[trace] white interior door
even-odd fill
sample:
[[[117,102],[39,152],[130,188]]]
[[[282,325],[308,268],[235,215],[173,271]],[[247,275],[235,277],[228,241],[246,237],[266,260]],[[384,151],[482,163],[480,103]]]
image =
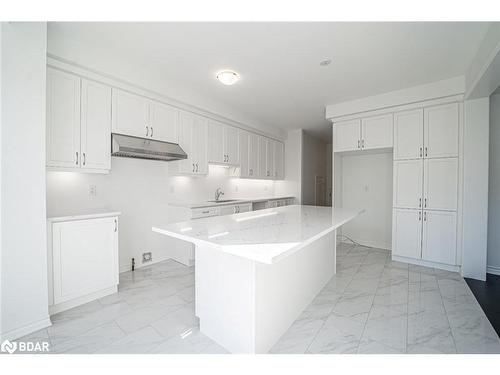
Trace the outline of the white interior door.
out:
[[[283,143],[278,141],[274,141],[274,178],[279,179],[284,179],[284,145]]]
[[[442,211],[429,211],[423,212],[423,228],[422,251],[422,258],[429,261],[451,265],[456,265],[456,230],[457,225],[456,220],[456,212]]]
[[[239,156],[239,131],[237,128],[230,126],[224,126],[224,147],[226,158],[226,163],[233,165],[236,165],[240,163]]]
[[[111,169],[111,88],[96,82],[82,79],[81,96],[81,134],[82,168],[97,169]]]
[[[353,120],[337,122],[333,124],[333,146],[334,152],[348,151],[352,151],[360,149],[361,133],[361,124],[359,119]]]
[[[393,209],[392,255],[417,259],[421,259],[422,220],[422,211],[418,210],[404,209]]]
[[[116,218],[104,218],[100,219],[85,220],[57,223],[53,224],[53,266],[54,288],[54,300],[56,304],[77,298],[118,284],[118,239]]]
[[[418,109],[416,110],[405,111],[394,113],[394,159],[397,160],[423,158],[423,109]]]
[[[438,159],[424,159],[424,188],[423,195],[424,201],[423,208],[442,210],[457,210],[458,188],[458,158],[440,158]]]
[[[255,178],[260,178],[260,172],[259,168],[260,164],[260,158],[259,137],[255,134],[249,132],[249,143],[248,145],[249,149],[248,156],[249,154],[248,164],[249,172],[249,176]]]
[[[424,155],[429,158],[448,157],[454,157],[458,156],[459,111],[458,102],[449,104],[425,108],[424,113],[424,135],[425,139],[424,146]]]
[[[112,128],[115,133],[123,134],[145,138],[150,138],[149,107],[149,100],[144,97],[126,92],[118,89],[113,89],[112,92]]]
[[[208,161],[214,163],[224,163],[226,158],[224,152],[224,125],[218,122],[214,121],[209,121],[208,126]]]
[[[361,129],[362,149],[393,148],[393,114],[389,114],[373,117],[363,118],[361,124]]]
[[[173,107],[154,101],[150,101],[150,122],[149,120],[150,128],[150,134],[151,138],[162,141],[174,143],[178,143],[179,114],[179,110]]]
[[[46,136],[47,140],[47,158],[46,162],[47,166],[64,167],[80,167],[81,162],[80,145],[80,88],[81,82],[80,78],[74,75],[53,69],[47,68],[47,132]]]
[[[240,171],[240,177],[250,177],[249,172],[249,132],[241,130],[239,132],[239,149]]]
[[[393,190],[393,207],[398,208],[411,208],[418,209],[422,207],[423,203],[422,199],[423,179],[423,160],[418,159],[416,160],[404,160],[394,161],[393,177],[394,181]]]

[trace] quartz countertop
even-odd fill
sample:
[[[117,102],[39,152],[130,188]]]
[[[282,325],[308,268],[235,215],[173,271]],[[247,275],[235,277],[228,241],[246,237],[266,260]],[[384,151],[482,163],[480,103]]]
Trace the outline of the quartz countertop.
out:
[[[252,198],[226,198],[224,197],[221,199],[222,201],[230,199],[232,201],[224,202],[212,202],[208,201],[191,203],[193,202],[174,202],[170,203],[171,206],[188,208],[191,209],[210,207],[239,204],[259,202],[276,200],[285,199],[291,199],[296,197],[290,196],[280,196],[276,197]]]
[[[329,233],[361,214],[363,210],[344,209],[327,207],[296,205],[286,206],[230,215],[210,217],[170,224],[159,223],[152,228],[153,232],[173,237],[203,246],[209,246],[224,252],[263,263],[272,264],[292,254],[296,251]]]

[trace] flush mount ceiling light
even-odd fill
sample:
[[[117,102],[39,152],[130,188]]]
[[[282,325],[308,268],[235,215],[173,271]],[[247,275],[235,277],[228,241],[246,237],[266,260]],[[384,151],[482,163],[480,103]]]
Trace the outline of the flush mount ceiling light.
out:
[[[330,59],[324,59],[326,60],[322,60],[319,64],[321,66],[327,66],[333,61]]]
[[[216,77],[222,84],[227,85],[232,85],[236,83],[240,78],[239,74],[233,71],[229,70],[224,70],[217,73]]]

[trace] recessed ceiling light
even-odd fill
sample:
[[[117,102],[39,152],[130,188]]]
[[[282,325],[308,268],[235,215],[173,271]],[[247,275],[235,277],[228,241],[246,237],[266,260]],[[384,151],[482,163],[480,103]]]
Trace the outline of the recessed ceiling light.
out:
[[[329,65],[332,61],[331,59],[324,59],[326,60],[322,60],[319,64],[321,66],[325,66]]]
[[[217,73],[216,77],[222,84],[227,85],[232,85],[236,83],[240,78],[239,74],[233,71],[229,70],[225,70]]]

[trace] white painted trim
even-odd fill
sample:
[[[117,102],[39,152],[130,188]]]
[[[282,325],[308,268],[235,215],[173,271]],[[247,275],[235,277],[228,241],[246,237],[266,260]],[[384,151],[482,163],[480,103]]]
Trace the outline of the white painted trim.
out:
[[[392,251],[391,246],[391,245],[380,243],[370,241],[366,242],[362,241],[359,241],[353,238],[353,240],[360,244],[361,246],[365,246],[370,248],[379,249],[390,251]],[[348,241],[342,241],[338,242],[347,245],[352,245],[352,242]]]
[[[465,76],[459,76],[452,78],[438,81],[426,84],[389,92],[382,94],[329,105],[326,106],[326,118],[331,119],[351,114],[371,111],[379,109],[399,106],[407,104],[420,102],[431,99],[435,99],[458,95],[463,95],[465,91]]]
[[[174,99],[154,91],[148,89],[141,86],[130,83],[105,73],[97,71],[69,61],[55,55],[47,54],[47,66],[80,76],[100,83],[152,99],[177,108],[186,111],[209,118],[210,119],[260,135],[262,135],[275,140],[284,141],[284,137],[279,137],[274,134],[259,130],[245,124],[203,109]],[[276,129],[285,133],[285,131],[276,127]]]
[[[395,261],[412,264],[422,266],[445,270],[447,271],[456,272],[460,272],[460,266],[456,265],[450,265],[428,261],[420,259],[409,258],[400,256],[392,255],[392,260]]]
[[[487,273],[491,274],[498,275],[500,276],[500,267],[492,266],[487,266]]]
[[[52,324],[48,315],[46,318],[36,321],[26,325],[1,334],[0,337],[0,341],[7,340],[15,340],[23,337],[37,331],[51,326]]]
[[[76,298],[72,300],[60,303],[55,305],[49,306],[49,314],[52,315],[62,312],[81,305],[95,300],[106,296],[112,294],[117,293],[118,289],[118,286],[114,286],[112,287],[103,289],[97,292],[91,293],[82,297]]]

